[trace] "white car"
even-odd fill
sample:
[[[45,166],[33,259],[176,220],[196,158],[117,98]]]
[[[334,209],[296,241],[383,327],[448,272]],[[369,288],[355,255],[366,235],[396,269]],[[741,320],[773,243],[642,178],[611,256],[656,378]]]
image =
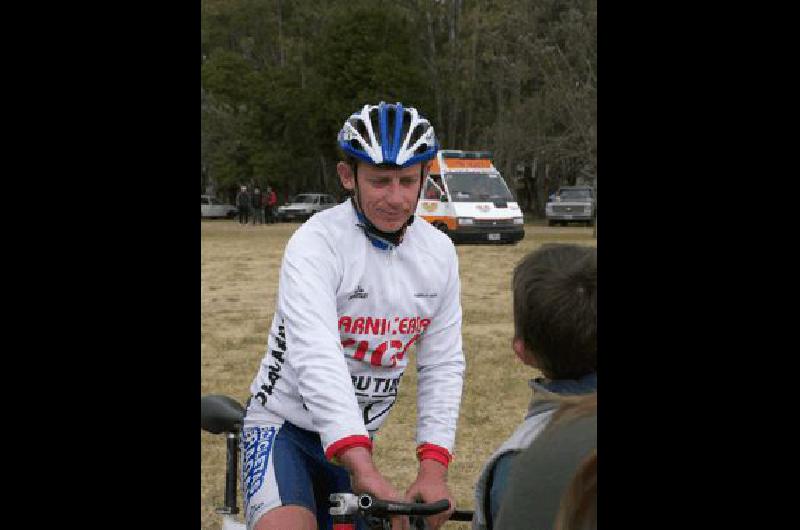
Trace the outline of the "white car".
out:
[[[207,195],[201,195],[201,218],[233,218],[238,212],[238,208],[230,204],[226,204],[214,197]]]
[[[337,203],[334,197],[328,194],[312,193],[303,193],[293,197],[287,204],[277,208],[277,217],[279,221],[287,221],[294,220],[305,221],[316,213],[335,206]]]

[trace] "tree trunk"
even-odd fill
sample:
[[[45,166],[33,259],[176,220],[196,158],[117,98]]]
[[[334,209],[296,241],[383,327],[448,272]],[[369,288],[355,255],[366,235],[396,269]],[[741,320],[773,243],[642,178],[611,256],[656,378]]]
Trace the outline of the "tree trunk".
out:
[[[277,0],[277,5],[278,37],[278,56],[280,68],[285,66],[285,52],[283,40],[282,25],[282,0]]]
[[[437,118],[434,128],[443,126],[442,117],[442,106],[439,73],[436,68],[436,50],[435,37],[433,25],[433,18],[431,12],[433,8],[431,3],[431,7],[426,11],[426,15],[428,30],[428,37],[430,53],[430,64],[431,68],[430,74],[433,84],[435,110]]]

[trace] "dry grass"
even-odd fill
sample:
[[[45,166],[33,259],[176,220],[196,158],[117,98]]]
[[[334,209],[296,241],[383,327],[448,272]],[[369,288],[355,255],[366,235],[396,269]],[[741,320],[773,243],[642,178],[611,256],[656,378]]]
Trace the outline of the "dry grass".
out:
[[[455,459],[450,468],[449,484],[460,508],[473,508],[473,486],[482,464],[523,418],[530,396],[526,381],[536,373],[517,361],[511,349],[513,327],[510,284],[513,267],[526,254],[546,242],[567,242],[595,246],[591,228],[577,227],[554,228],[526,225],[526,239],[514,246],[458,246],[462,286],[463,340],[467,369],[455,450]],[[283,224],[240,227],[235,221],[203,221],[201,225],[201,394],[227,394],[244,403],[248,395],[248,388],[259,366],[274,308],[278,273],[284,246],[299,224]],[[376,440],[375,458],[378,466],[399,490],[405,490],[416,474],[415,445],[416,373],[411,362],[404,377],[398,401]],[[220,528],[220,519],[213,510],[224,501],[225,447],[222,437],[201,432],[201,521],[203,529]],[[468,529],[468,524],[451,523],[446,527],[455,530]]]

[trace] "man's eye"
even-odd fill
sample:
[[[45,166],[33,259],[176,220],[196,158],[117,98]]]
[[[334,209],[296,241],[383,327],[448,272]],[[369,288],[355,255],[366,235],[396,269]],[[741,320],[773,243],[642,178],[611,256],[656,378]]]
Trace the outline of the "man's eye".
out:
[[[413,178],[401,179],[401,185],[407,187],[409,187],[415,185],[417,181],[416,177]]]

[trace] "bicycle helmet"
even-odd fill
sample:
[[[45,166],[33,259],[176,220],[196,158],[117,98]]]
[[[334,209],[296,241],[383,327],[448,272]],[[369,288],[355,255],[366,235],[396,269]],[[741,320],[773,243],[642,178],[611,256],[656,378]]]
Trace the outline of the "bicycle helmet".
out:
[[[432,159],[436,154],[438,146],[433,128],[427,119],[420,116],[416,109],[411,107],[405,108],[401,103],[391,104],[381,102],[377,105],[366,105],[358,112],[351,115],[345,122],[338,135],[338,143],[344,152],[368,163],[376,165],[383,164],[397,165],[401,168]]]

